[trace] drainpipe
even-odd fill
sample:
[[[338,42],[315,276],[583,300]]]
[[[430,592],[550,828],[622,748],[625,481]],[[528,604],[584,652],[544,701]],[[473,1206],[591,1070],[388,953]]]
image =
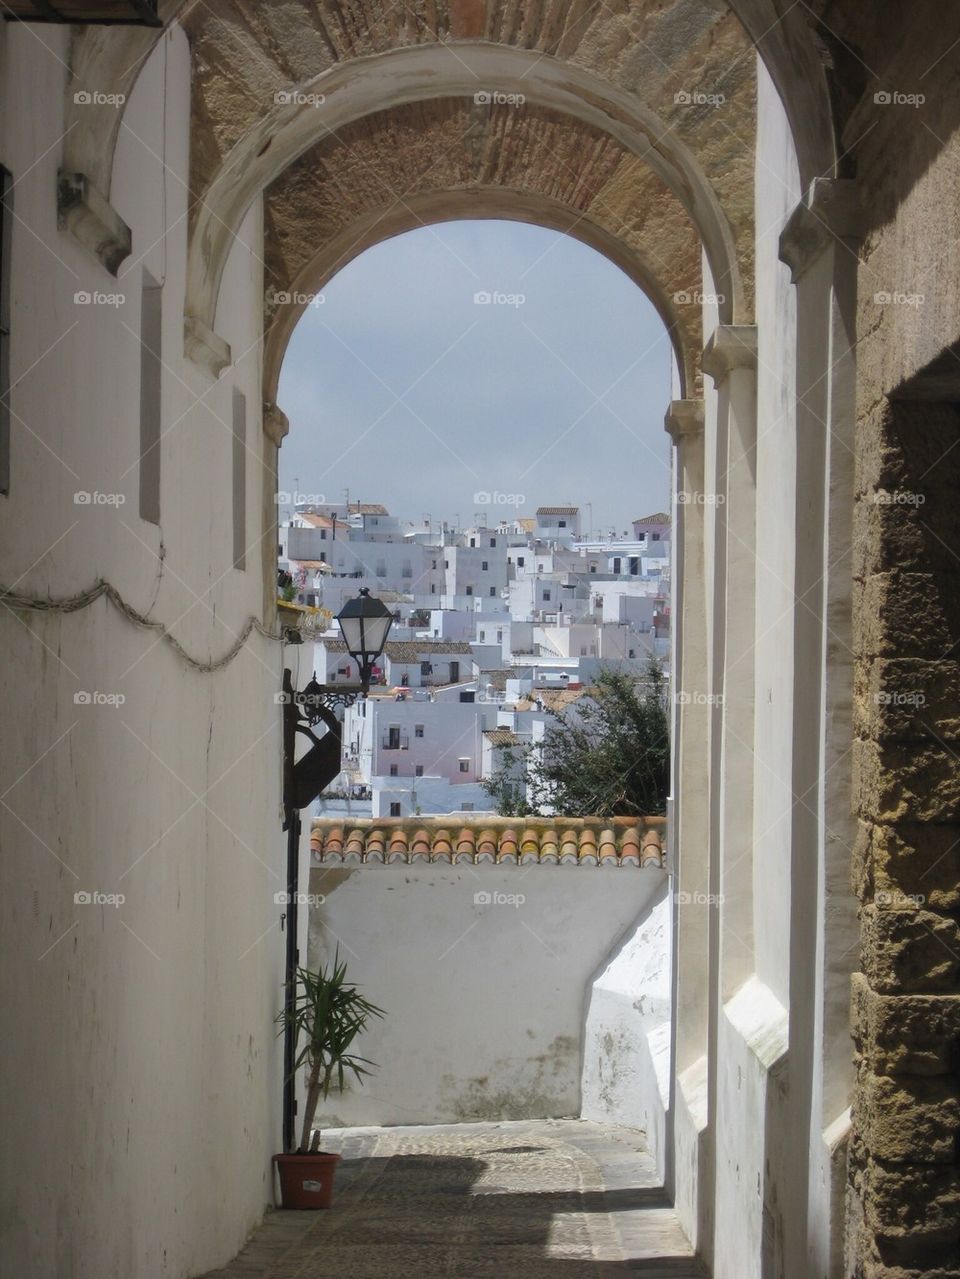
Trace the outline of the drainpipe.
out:
[[[285,1003],[287,1019],[284,1031],[283,1152],[290,1153],[295,1149],[296,1101],[295,1059],[296,1051],[296,1040],[291,1018],[295,1008],[299,955],[298,944],[299,850],[301,827],[299,813],[295,811],[291,816],[288,831],[286,888],[287,892],[285,966]]]

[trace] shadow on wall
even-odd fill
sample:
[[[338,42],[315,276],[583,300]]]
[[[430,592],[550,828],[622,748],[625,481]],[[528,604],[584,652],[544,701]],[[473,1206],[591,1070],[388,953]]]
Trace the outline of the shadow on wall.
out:
[[[664,878],[657,891],[617,941],[616,947],[589,979],[586,991],[581,1117],[643,1130],[660,1175],[664,1176],[666,1125],[669,1096],[671,1014],[670,945],[670,882]]]

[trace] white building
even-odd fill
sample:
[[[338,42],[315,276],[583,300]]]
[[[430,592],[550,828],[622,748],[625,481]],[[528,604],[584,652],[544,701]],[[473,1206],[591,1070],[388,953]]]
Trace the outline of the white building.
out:
[[[411,692],[402,700],[377,695],[359,701],[345,712],[343,733],[344,755],[349,765],[349,780],[367,785],[372,792],[373,816],[407,816],[414,812],[439,813],[488,809],[490,805],[481,786],[483,730],[496,725],[497,707],[470,701],[436,698],[425,692]]]

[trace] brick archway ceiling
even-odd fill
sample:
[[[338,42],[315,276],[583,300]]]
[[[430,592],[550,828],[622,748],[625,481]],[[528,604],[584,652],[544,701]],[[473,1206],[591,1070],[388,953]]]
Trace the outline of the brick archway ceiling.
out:
[[[368,116],[312,147],[267,190],[265,198],[266,325],[268,334],[265,397],[272,400],[280,360],[295,319],[273,301],[278,293],[306,295],[322,289],[332,275],[365,247],[400,231],[454,217],[503,216],[547,224],[577,236],[612,256],[649,292],[675,339],[681,371],[691,390],[696,382],[701,331],[700,309],[692,300],[701,287],[701,252],[698,232],[674,195],[648,166],[607,134],[548,110],[530,106],[485,105],[462,99],[436,99]]]
[[[251,173],[264,165],[268,188],[266,257],[273,286],[284,289],[306,268],[308,251],[349,235],[346,222],[411,191],[411,173],[419,191],[512,191],[534,221],[529,201],[549,200],[568,210],[584,238],[623,245],[623,257],[637,261],[636,278],[655,281],[661,300],[700,287],[699,238],[690,213],[702,198],[689,174],[695,170],[721,225],[736,281],[717,281],[717,290],[735,298],[737,322],[752,319],[753,157],[755,134],[755,50],[727,5],[709,0],[619,0],[617,4],[562,0],[451,0],[447,3],[333,4],[326,0],[207,0],[182,12],[194,59],[191,176],[194,267],[187,309],[212,327],[226,227],[236,227]],[[515,87],[521,92],[546,68],[588,115],[610,113],[601,92],[647,121],[633,145],[598,126],[530,99],[523,108],[476,108],[465,85],[453,100],[440,83],[480,47],[495,61],[499,50],[530,58],[531,76]],[[388,63],[382,67],[382,102],[371,101],[329,135],[330,101],[315,108],[296,145],[277,140],[286,123],[276,95],[297,87],[322,93],[325,80],[358,66],[370,74],[372,60],[417,50],[431,58],[430,68],[404,101],[392,102]],[[700,346],[692,305],[679,314],[677,332],[692,351]],[[722,95],[723,103],[682,101],[683,94]],[[270,157],[279,155],[286,169],[269,173]]]

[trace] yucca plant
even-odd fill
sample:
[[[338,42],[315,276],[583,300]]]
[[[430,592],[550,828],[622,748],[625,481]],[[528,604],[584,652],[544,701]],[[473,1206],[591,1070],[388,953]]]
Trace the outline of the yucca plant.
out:
[[[313,1131],[313,1122],[320,1099],[327,1098],[332,1087],[343,1089],[345,1079],[350,1072],[360,1083],[376,1064],[351,1052],[351,1045],[373,1017],[383,1017],[384,1011],[361,996],[356,987],[346,983],[346,963],[340,961],[338,949],[332,964],[315,972],[298,967],[298,993],[292,1008],[281,1010],[276,1019],[281,1025],[281,1031],[292,1025],[297,1046],[303,1041],[295,1061],[295,1071],[306,1063],[310,1072],[298,1153],[315,1153],[319,1148],[320,1130]]]

